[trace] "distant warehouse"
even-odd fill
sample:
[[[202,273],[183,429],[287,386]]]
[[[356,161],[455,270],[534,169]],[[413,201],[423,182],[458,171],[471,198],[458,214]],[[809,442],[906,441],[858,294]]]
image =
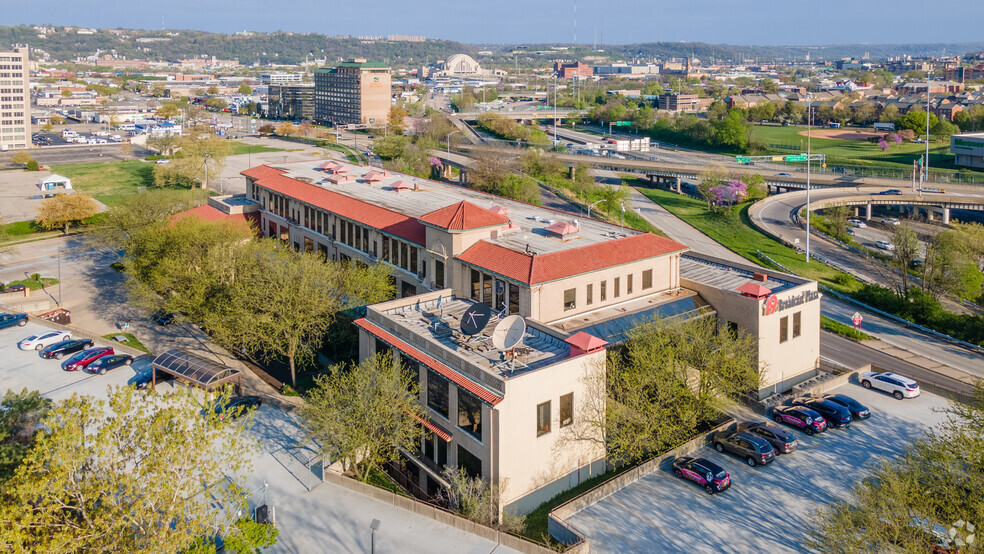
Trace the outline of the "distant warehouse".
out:
[[[950,149],[954,156],[954,161],[955,165],[978,168],[984,168],[984,133],[972,133],[951,136],[951,145]]]

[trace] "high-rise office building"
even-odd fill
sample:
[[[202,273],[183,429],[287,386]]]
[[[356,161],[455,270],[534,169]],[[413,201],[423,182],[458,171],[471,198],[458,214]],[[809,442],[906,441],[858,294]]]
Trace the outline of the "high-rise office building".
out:
[[[314,118],[314,98],[315,86],[310,83],[284,83],[282,84],[270,84],[268,95],[268,115],[272,118],[296,120],[310,120]]]
[[[26,46],[9,51],[0,51],[0,150],[27,148],[31,145],[29,78],[29,51]]]
[[[344,124],[357,124],[384,125],[388,120],[391,103],[391,68],[385,64],[377,62],[368,62],[364,59],[355,59],[342,63],[333,68],[319,68],[315,73],[315,109],[314,116],[316,120],[337,125]]]

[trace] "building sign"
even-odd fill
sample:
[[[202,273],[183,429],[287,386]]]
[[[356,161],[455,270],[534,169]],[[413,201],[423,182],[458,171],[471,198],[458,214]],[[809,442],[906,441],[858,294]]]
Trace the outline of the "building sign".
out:
[[[806,290],[796,295],[785,299],[780,299],[774,295],[768,296],[762,305],[763,315],[766,316],[819,299],[821,294],[817,291],[811,290]]]

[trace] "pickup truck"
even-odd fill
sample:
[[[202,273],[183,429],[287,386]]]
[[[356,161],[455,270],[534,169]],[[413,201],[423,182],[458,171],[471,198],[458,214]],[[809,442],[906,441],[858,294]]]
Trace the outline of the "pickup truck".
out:
[[[28,315],[25,313],[14,314],[4,313],[0,313],[0,329],[2,329],[17,326],[24,327],[28,322]]]

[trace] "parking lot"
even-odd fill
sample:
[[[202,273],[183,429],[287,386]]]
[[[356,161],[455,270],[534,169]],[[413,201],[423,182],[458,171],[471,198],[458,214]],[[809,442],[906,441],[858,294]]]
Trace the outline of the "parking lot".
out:
[[[139,375],[149,372],[151,357],[145,356],[135,358],[133,364],[115,369],[104,375],[95,375],[79,371],[62,371],[60,360],[42,359],[36,351],[25,351],[18,349],[17,343],[30,335],[50,331],[48,327],[31,322],[23,327],[16,327],[0,330],[0,372],[0,391],[12,390],[19,391],[25,388],[32,390],[39,390],[43,395],[56,400],[70,397],[73,393],[105,397],[108,385],[123,385],[133,381]],[[113,346],[110,341],[97,342],[96,346]]]
[[[622,489],[569,518],[568,522],[589,538],[592,552],[756,552],[801,552],[815,511],[822,505],[844,497],[863,475],[867,464],[899,454],[910,441],[919,437],[944,418],[936,409],[947,405],[946,399],[924,392],[917,399],[898,401],[884,393],[866,390],[853,382],[831,391],[851,396],[873,410],[870,419],[854,423],[847,429],[832,429],[811,438],[796,430],[799,450],[788,455],[782,455],[766,467],[748,467],[742,459],[706,446],[691,455],[706,458],[722,466],[731,474],[734,485],[722,494],[708,495],[694,483],[676,479],[668,469],[659,470]]]

